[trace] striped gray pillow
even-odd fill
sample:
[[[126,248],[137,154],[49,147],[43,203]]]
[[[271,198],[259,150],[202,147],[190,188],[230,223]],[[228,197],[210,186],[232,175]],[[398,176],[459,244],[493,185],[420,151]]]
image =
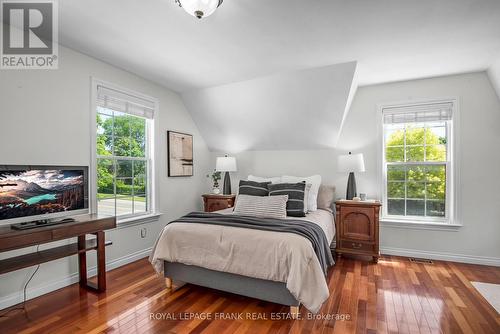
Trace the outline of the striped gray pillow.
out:
[[[239,194],[243,195],[260,196],[268,196],[269,192],[267,186],[271,182],[256,182],[252,181],[240,180],[239,185]]]
[[[306,186],[306,182],[301,182],[297,183],[291,183],[269,184],[268,187],[270,196],[275,196],[288,195],[288,201],[286,206],[287,216],[304,217],[305,215],[305,209],[304,202]]]
[[[238,195],[234,210],[234,214],[267,218],[275,218],[282,219],[286,218],[287,213],[286,209],[288,197],[287,195],[279,196],[260,196]]]

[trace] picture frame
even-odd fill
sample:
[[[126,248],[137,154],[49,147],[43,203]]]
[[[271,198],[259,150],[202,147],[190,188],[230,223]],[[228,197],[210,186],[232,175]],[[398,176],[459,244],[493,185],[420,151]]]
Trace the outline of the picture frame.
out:
[[[168,177],[186,177],[193,176],[194,167],[193,144],[193,136],[190,134],[168,130],[167,133],[167,145]]]

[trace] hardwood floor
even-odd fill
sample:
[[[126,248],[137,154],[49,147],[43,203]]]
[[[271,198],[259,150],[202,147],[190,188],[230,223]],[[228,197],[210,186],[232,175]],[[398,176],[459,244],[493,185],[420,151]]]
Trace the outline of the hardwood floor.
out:
[[[108,272],[108,291],[99,295],[80,290],[78,283],[27,302],[27,312],[13,311],[0,319],[0,333],[9,333],[216,333],[433,333],[500,333],[500,316],[471,285],[470,280],[500,284],[500,268],[437,261],[433,264],[410,263],[405,257],[381,257],[378,264],[343,257],[329,272],[328,281],[331,294],[320,313],[314,317],[301,306],[301,320],[275,319],[289,315],[287,307],[191,285],[177,286],[175,281],[173,289],[166,289],[164,279],[156,276],[150,264],[144,259]],[[243,318],[230,320],[222,317]]]

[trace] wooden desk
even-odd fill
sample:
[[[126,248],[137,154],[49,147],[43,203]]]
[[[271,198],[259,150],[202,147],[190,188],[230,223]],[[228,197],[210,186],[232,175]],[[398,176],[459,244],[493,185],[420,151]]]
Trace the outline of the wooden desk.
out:
[[[94,214],[74,216],[76,222],[62,223],[58,225],[47,226],[24,230],[15,230],[8,226],[0,226],[0,252],[8,251],[70,238],[77,237],[78,241],[77,243],[70,244],[0,260],[0,274],[6,273],[61,258],[78,254],[79,268],[80,286],[93,291],[101,292],[106,289],[105,254],[105,246],[110,245],[112,242],[106,242],[104,230],[111,229],[116,227],[116,217],[100,217]],[[87,279],[86,251],[96,250],[97,260],[97,285],[91,284]],[[92,234],[96,236],[96,239],[86,240],[86,234]]]

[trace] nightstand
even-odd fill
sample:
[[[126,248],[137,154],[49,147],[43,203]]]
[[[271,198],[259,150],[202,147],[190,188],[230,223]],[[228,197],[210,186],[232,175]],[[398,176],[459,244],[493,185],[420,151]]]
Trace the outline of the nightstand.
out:
[[[236,195],[232,194],[233,195],[210,194],[202,195],[204,203],[204,212],[211,212],[233,207],[235,202]]]
[[[340,200],[336,202],[336,253],[339,257],[343,254],[350,254],[371,256],[376,264],[380,255],[379,250],[379,213],[381,205],[379,201],[362,201]]]

